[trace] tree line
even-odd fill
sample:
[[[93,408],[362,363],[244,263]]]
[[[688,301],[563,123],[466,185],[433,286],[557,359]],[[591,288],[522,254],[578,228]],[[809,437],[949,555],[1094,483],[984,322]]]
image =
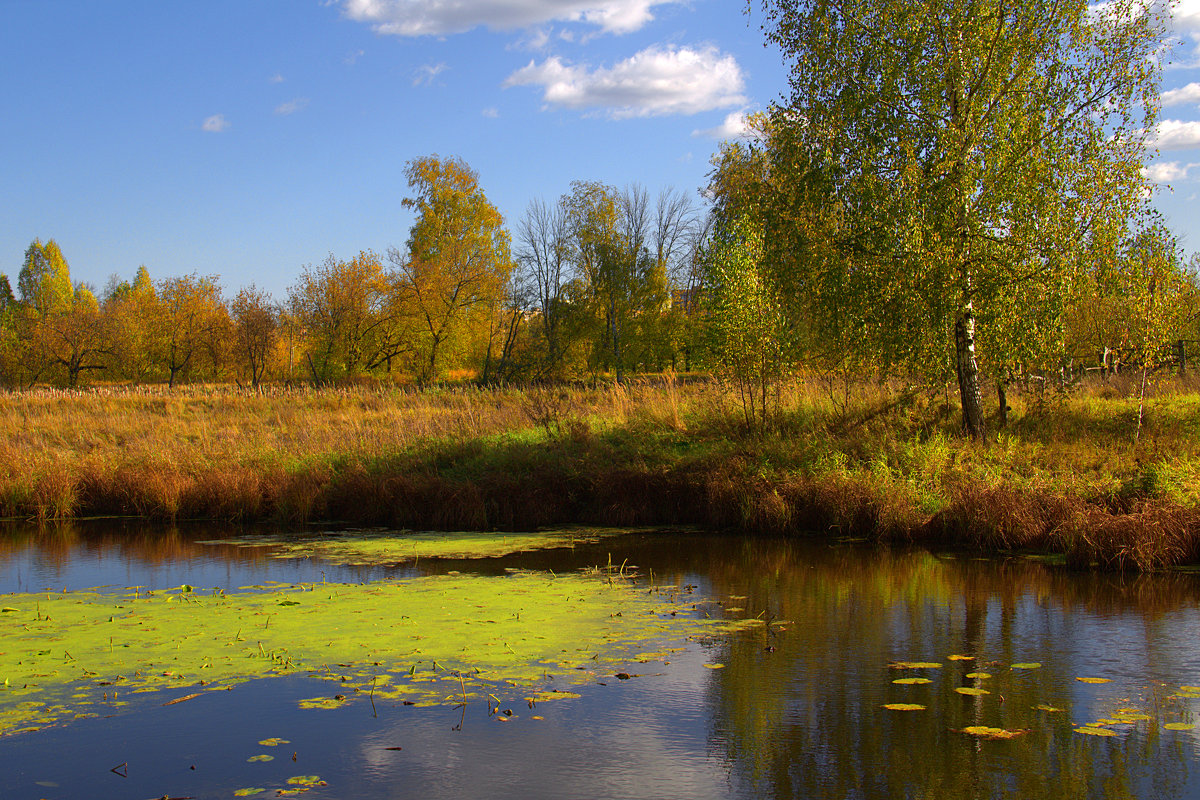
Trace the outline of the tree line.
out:
[[[704,215],[690,197],[671,189],[652,199],[644,186],[619,189],[599,182],[577,182],[557,202],[534,200],[512,233],[480,187],[477,173],[462,159],[434,156],[412,159],[406,167],[409,195],[402,203],[417,215],[404,246],[306,265],[285,298],[276,299],[252,284],[227,298],[218,275],[195,274],[154,280],[144,265],[127,281],[114,276],[103,290],[72,280],[68,263],[57,242],[34,240],[26,251],[14,294],[9,278],[0,273],[0,384],[14,388],[42,383],[73,387],[89,382],[164,383],[231,381],[257,386],[266,381],[304,381],[325,385],[371,377],[427,383],[468,374],[485,383],[560,379],[692,367],[694,305],[706,232]]]
[[[994,385],[1003,425],[1006,386],[1018,378],[1053,375],[1079,354],[1096,354],[1107,364],[1114,351],[1141,368],[1142,388],[1168,342],[1195,328],[1197,260],[1186,261],[1176,240],[1148,204],[1154,188],[1145,176],[1157,118],[1162,64],[1168,55],[1169,6],[1124,0],[1092,5],[1086,0],[972,0],[761,0],[766,40],[781,50],[789,70],[789,96],[752,120],[752,137],[721,147],[710,188],[717,216],[707,287],[716,316],[720,362],[739,380],[748,415],[766,416],[772,384],[801,365],[828,374],[888,374],[957,384],[965,432],[978,439],[987,433],[982,394]]]
[[[407,206],[417,215],[404,247],[309,265],[280,302],[251,286],[227,301],[215,275],[152,280],[144,268],[100,293],[71,281],[66,261],[54,241],[29,246],[15,296],[6,278],[0,280],[0,380],[10,386],[84,381],[302,380],[325,385],[372,375],[427,383],[468,374],[483,382],[545,381],[666,370],[712,369],[737,387],[747,423],[765,424],[777,405],[779,381],[802,370],[848,387],[866,377],[896,377],[909,384],[957,384],[965,432],[984,437],[983,393],[993,386],[1002,423],[1012,382],[1061,375],[1080,357],[1109,369],[1120,359],[1141,369],[1142,387],[1170,341],[1197,337],[1197,267],[1148,204],[1152,189],[1146,177],[1167,28],[1165,9],[1130,0],[1092,6],[1085,0],[949,3],[939,0],[763,0],[765,38],[780,49],[790,69],[790,96],[750,120],[750,136],[721,145],[700,204],[683,193],[578,181],[557,201],[534,200],[511,230],[481,190],[476,172],[459,159],[430,156],[409,161]]]

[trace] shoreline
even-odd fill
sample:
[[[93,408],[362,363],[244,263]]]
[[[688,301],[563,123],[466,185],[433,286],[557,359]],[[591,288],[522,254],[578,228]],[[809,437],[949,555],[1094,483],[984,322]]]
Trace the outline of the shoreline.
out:
[[[1190,390],[1167,396],[1150,409],[1146,438],[1135,446],[1124,439],[1125,401],[1087,397],[1054,412],[1021,407],[1017,422],[987,446],[953,437],[953,415],[934,398],[896,409],[890,395],[864,399],[848,431],[831,424],[831,413],[801,398],[773,433],[740,431],[732,414],[715,407],[711,388],[657,384],[634,388],[479,391],[432,393],[313,392],[309,400],[229,397],[217,402],[210,393],[0,400],[26,440],[0,448],[0,517],[39,520],[101,516],[292,524],[321,520],[425,530],[528,530],[571,524],[614,526],[694,526],[759,535],[852,537],[981,552],[1030,551],[1060,557],[1072,566],[1110,570],[1152,570],[1200,562],[1200,420],[1200,395]]]

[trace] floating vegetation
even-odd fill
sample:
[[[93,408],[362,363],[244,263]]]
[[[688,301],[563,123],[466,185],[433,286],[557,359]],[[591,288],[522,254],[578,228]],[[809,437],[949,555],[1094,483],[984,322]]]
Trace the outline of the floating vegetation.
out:
[[[1051,713],[1060,713],[1066,711],[1064,709],[1045,704],[1033,705],[1033,709]]]
[[[974,660],[975,656],[956,654],[947,656],[947,659],[953,661],[965,661]]]
[[[1164,723],[1163,728],[1167,730],[1178,731],[1189,731],[1193,730],[1197,727],[1196,724],[1179,722],[1174,722],[1170,723]]]
[[[630,533],[630,529],[581,528],[540,532],[499,534],[482,532],[421,532],[367,531],[334,532],[315,536],[256,536],[252,538],[213,540],[203,544],[255,547],[274,546],[272,557],[281,559],[302,558],[318,558],[331,563],[350,566],[369,566],[406,563],[426,559],[463,559],[496,558],[513,554],[595,543],[603,539]]]
[[[1020,663],[1014,663],[1011,665],[1011,669],[1016,670],[1033,670],[1042,668],[1042,664],[1037,662],[1022,662]]]
[[[887,665],[892,669],[924,669],[941,668],[943,664],[934,662],[894,662]]]
[[[983,680],[992,678],[992,674],[985,672],[969,672],[971,673],[966,673],[965,677],[972,679],[979,679]]]
[[[1081,726],[1073,729],[1078,733],[1095,736],[1104,737],[1113,737],[1119,734],[1107,728],[1091,725],[1089,726]]]
[[[1110,682],[1111,679],[1094,677],[1076,677],[1075,680],[1081,682],[1089,684],[1102,684]]]
[[[1113,719],[1118,723],[1128,723],[1130,724],[1141,721],[1153,721],[1153,717],[1138,710],[1134,709],[1119,709]]]
[[[250,678],[306,673],[336,681],[337,691],[301,702],[305,708],[336,708],[352,700],[401,701],[408,705],[457,704],[502,689],[521,687],[523,696],[553,680],[585,683],[640,654],[696,638],[765,624],[757,619],[699,618],[674,585],[651,589],[600,571],[562,575],[517,571],[498,577],[447,575],[363,584],[266,584],[230,592],[183,589],[147,591],[143,586],[116,593],[87,591],[5,595],[2,603],[18,610],[0,615],[0,735],[70,721],[85,715],[110,714],[142,692],[200,686],[202,692],[228,689]]]
[[[970,687],[955,687],[954,691],[962,695],[975,696],[989,695],[991,693],[987,690]]]
[[[920,677],[910,677],[908,678],[902,678],[893,680],[892,683],[902,685],[919,685],[932,683],[931,679]]]
[[[882,706],[885,709],[897,711],[908,711],[925,710],[926,706],[920,704],[908,703],[889,703]]]
[[[1028,733],[1030,729],[1012,730],[983,726],[969,726],[960,730],[961,733],[979,738],[988,739],[1011,739]]]

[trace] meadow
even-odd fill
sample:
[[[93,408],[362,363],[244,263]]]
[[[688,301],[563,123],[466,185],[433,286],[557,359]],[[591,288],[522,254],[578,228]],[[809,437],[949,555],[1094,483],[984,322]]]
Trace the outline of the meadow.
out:
[[[616,384],[484,389],[466,383],[421,391],[384,384],[328,389],[268,387],[256,392],[227,386],[99,388],[83,391],[35,390],[0,395],[0,516],[42,520],[96,516],[298,522],[321,520],[439,530],[515,530],[577,522],[610,525],[701,525],[769,535],[815,534],[1051,556],[1079,566],[1148,570],[1200,562],[1200,383],[1191,377],[1164,377],[1152,384],[1139,432],[1137,385],[1115,376],[1063,393],[1010,390],[1008,422],[979,444],[961,435],[957,398],[945,388],[914,390],[878,383],[835,386],[810,376],[781,388],[778,412],[767,430],[746,428],[734,393],[708,378],[657,377]]]

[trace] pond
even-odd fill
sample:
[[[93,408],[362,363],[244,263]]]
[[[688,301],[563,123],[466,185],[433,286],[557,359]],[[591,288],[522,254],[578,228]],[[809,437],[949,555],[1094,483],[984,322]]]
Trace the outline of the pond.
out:
[[[325,529],[266,531],[96,521],[40,529],[14,524],[0,531],[0,798],[208,798],[302,796],[309,798],[637,798],[1200,797],[1200,576],[1185,573],[1126,576],[1073,572],[1034,560],[874,548],[850,541],[753,539],[706,532],[580,529],[534,534],[437,534]]]

